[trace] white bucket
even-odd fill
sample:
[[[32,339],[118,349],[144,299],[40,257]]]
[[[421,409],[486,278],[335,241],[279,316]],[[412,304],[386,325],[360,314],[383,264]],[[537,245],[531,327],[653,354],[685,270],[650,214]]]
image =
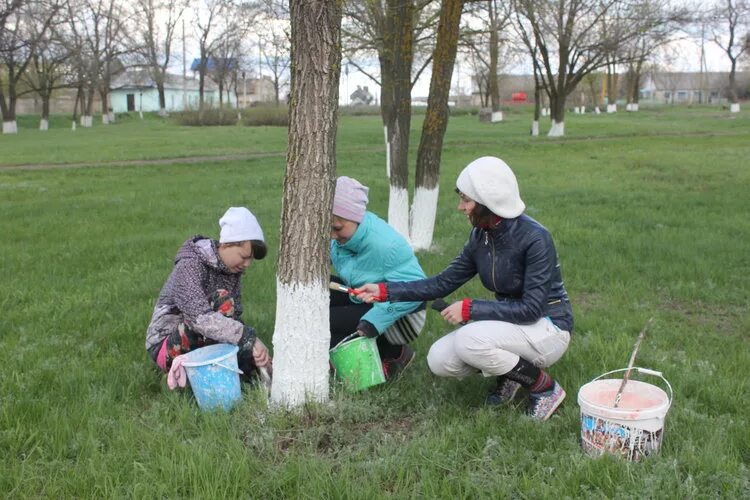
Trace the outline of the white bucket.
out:
[[[578,394],[578,402],[581,409],[581,447],[588,455],[596,457],[605,454],[620,456],[632,461],[637,461],[644,457],[658,452],[662,443],[665,418],[673,400],[673,392],[670,384],[659,372],[643,368],[631,368],[640,373],[661,378],[669,390],[669,395],[659,387],[636,380],[629,380],[621,397],[620,403],[616,409],[613,404],[623,379],[603,379],[608,375],[628,370],[625,368],[611,371],[603,374],[581,387]]]

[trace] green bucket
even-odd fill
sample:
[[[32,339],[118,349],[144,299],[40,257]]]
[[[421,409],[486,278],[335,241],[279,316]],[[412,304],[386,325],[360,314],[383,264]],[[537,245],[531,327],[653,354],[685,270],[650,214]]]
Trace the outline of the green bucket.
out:
[[[343,381],[345,387],[352,392],[359,391],[386,382],[375,338],[360,337],[357,333],[347,337],[329,351],[331,363],[335,369],[336,377]]]

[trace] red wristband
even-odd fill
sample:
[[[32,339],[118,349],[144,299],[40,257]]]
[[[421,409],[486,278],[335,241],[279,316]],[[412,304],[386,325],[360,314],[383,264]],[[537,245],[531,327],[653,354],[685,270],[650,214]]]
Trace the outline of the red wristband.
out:
[[[462,307],[461,311],[463,322],[467,322],[470,320],[471,304],[472,300],[468,298],[464,298],[462,303]]]
[[[376,300],[380,302],[382,302],[386,301],[388,295],[387,286],[385,283],[380,283],[378,284],[379,288],[379,295]]]

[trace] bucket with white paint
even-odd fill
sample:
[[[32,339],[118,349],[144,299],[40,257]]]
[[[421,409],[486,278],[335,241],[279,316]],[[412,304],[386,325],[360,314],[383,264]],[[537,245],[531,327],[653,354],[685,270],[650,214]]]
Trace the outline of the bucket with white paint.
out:
[[[229,344],[215,344],[193,350],[183,355],[184,359],[182,364],[186,369],[187,376],[194,395],[200,408],[206,410],[220,409],[227,410],[231,409],[240,398],[241,394],[239,374],[243,373],[238,367],[237,358],[238,346]]]
[[[657,371],[637,367],[631,369],[639,373],[660,378],[669,390],[669,394],[657,386],[635,380],[628,380],[618,405],[615,409],[614,403],[623,379],[603,378],[609,375],[626,371],[626,368],[611,371],[603,374],[581,387],[578,394],[578,399],[581,415],[581,446],[584,452],[591,456],[596,457],[606,454],[620,456],[631,461],[637,461],[644,457],[659,452],[663,438],[665,418],[673,400],[673,391],[668,381]]]
[[[385,382],[385,377],[375,338],[363,337],[356,333],[345,338],[330,350],[330,360],[335,370],[336,377],[343,382],[345,387],[353,393]]]

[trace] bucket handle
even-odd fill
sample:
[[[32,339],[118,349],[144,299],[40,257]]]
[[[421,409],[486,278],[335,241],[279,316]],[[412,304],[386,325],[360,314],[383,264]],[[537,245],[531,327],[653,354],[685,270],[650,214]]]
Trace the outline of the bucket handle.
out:
[[[337,348],[341,345],[356,337],[360,336],[358,332],[355,332],[345,337],[332,348],[331,351],[336,349]]]
[[[637,367],[632,367],[631,370],[635,370],[642,374],[649,375],[656,377],[661,378],[666,385],[669,391],[669,402],[671,407],[673,400],[673,390],[671,385],[663,376],[662,372],[645,368]],[[622,368],[609,371],[598,376],[593,379],[592,382],[599,380],[608,375],[616,373],[623,372],[629,370],[629,368]]]
[[[241,369],[228,366],[218,362],[214,362],[213,365],[221,367],[233,372],[237,373],[241,375],[245,373],[241,370]]]

